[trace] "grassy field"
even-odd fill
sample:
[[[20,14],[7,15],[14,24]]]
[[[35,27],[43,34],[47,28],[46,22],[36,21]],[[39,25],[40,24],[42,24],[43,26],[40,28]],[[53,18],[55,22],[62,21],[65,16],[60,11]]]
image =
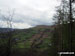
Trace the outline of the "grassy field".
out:
[[[5,34],[5,33],[2,34],[1,32],[0,37],[1,35],[0,40],[0,46],[2,50],[1,51],[1,53],[2,55],[7,52],[7,50],[9,46],[9,41],[8,43],[9,37],[11,41],[10,40],[11,47],[10,51],[11,49],[11,52],[12,56],[18,56],[16,55],[20,56],[18,55],[22,56],[25,55],[29,55],[26,53],[30,52],[28,53],[32,53],[34,54],[30,54],[34,56],[35,52],[36,53],[39,55],[41,51],[41,53],[46,50],[51,46],[49,44],[52,42],[50,41],[51,35],[51,30],[49,29],[45,29],[47,28],[43,29],[44,28],[39,29],[35,29],[31,28],[33,29],[29,29],[25,30],[25,29],[20,30],[16,30],[12,32],[11,33],[12,36],[10,37],[9,36],[10,33]],[[3,38],[4,37],[6,38]],[[4,49],[2,49],[2,48],[3,48]],[[3,53],[2,51],[3,50]],[[5,52],[4,53],[4,51],[5,51]],[[15,52],[17,53],[14,53]],[[18,54],[19,52],[19,55]],[[38,53],[39,53],[39,54],[38,54]]]
[[[0,33],[0,56],[8,56],[9,50],[10,52],[10,56],[56,56],[54,55],[59,56],[57,55],[56,55],[58,51],[62,50],[61,49],[61,45],[63,48],[63,51],[68,50],[69,50],[69,46],[70,46],[69,42],[70,40],[69,38],[69,34],[68,30],[69,32],[68,25],[69,24],[64,24],[61,29],[61,25],[55,29],[51,28],[36,28],[26,29],[16,30],[12,32],[4,33]],[[75,51],[75,28],[74,30],[75,27],[75,26],[74,26],[72,34],[73,34],[72,37],[73,35],[72,40],[72,50]],[[62,41],[61,39],[62,37]],[[63,43],[63,46],[62,45]]]

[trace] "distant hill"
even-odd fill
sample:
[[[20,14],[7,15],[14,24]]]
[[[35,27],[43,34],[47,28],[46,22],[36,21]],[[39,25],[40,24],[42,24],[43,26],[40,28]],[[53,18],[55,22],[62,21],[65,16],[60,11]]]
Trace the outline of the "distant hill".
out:
[[[33,28],[50,28],[52,26],[42,25],[37,25],[37,26]]]
[[[17,29],[5,28],[0,28],[0,33],[2,33],[12,31],[26,31],[27,32],[31,30],[32,29],[52,29],[56,26],[54,26],[42,25],[38,25],[32,28],[26,29]]]
[[[48,29],[52,30],[57,26],[53,25],[49,26],[50,25],[38,25],[32,28],[33,29]]]
[[[15,29],[7,28],[0,28],[0,33],[5,33],[6,32],[13,31]]]

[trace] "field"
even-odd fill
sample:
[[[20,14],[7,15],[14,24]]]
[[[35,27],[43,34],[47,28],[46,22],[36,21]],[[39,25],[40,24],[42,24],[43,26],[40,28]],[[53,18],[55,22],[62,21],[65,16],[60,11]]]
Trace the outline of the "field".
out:
[[[27,54],[27,56],[31,55],[35,56],[36,53],[36,56],[39,56],[44,54],[47,55],[43,52],[47,52],[45,51],[48,50],[50,48],[51,44],[51,32],[52,30],[48,28],[32,28],[30,29],[26,29],[14,30],[13,32],[3,33],[0,34],[1,37],[0,38],[1,42],[0,40],[0,44],[1,50],[0,48],[1,52],[1,55],[6,55],[4,54],[8,55],[7,51],[8,53],[10,51],[11,54],[9,55],[14,56],[26,56]]]
[[[61,25],[57,25],[56,27],[52,26],[49,27],[45,26],[46,27],[42,26],[36,27],[28,29],[17,29],[11,32],[12,31],[0,33],[0,56],[58,56],[58,54],[56,54],[60,51],[70,51],[72,48],[72,51],[75,51],[75,28],[74,30],[75,26],[74,24],[74,26],[72,30],[73,30],[72,33],[72,40],[70,39],[69,24],[65,24]]]

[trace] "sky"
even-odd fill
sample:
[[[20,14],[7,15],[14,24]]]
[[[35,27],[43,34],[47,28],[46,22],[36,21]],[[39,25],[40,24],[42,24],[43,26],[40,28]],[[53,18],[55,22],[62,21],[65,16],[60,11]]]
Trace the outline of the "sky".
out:
[[[0,18],[0,27],[8,27],[7,22],[8,21],[4,18],[11,18],[10,15],[12,15],[12,27],[15,28],[23,29],[33,27],[37,25],[51,25],[53,21],[52,18],[55,13],[56,7],[57,6],[61,5],[60,4],[60,1],[62,0],[0,0],[0,15],[1,13]]]

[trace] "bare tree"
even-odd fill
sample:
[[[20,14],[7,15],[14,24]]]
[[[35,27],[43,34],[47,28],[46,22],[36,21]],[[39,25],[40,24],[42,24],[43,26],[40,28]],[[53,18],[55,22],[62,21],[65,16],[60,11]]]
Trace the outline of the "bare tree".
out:
[[[2,10],[0,10],[0,14],[3,20],[7,22],[7,28],[12,28],[12,23],[15,12],[15,9],[11,9],[13,10],[9,10],[5,13],[7,14],[3,14]]]
[[[55,43],[58,43],[58,45],[60,49],[59,49],[59,52],[61,50],[62,51],[63,50],[63,51],[71,51],[72,48],[72,38],[73,38],[73,24],[74,24],[72,21],[75,19],[73,18],[74,16],[73,16],[74,12],[72,13],[72,11],[74,11],[74,9],[72,5],[71,0],[62,0],[61,6],[58,7],[57,9],[57,13],[54,15],[54,18],[57,23],[57,28],[55,28],[56,29],[56,31],[53,31],[57,33],[57,35],[53,37],[55,37],[60,40]],[[65,22],[67,22],[65,23]],[[59,35],[57,36],[57,35]],[[60,46],[61,45],[61,47]],[[68,46],[70,46],[68,47]],[[64,48],[65,47],[65,48]],[[61,49],[62,48],[62,49]]]
[[[11,12],[10,9],[7,13],[7,16],[5,13],[5,15],[1,13],[2,18],[3,16],[4,21],[8,22],[7,23],[7,28],[10,28],[6,37],[8,37],[7,50],[7,55],[5,56],[10,56],[11,52],[12,44],[11,39],[12,41],[12,22],[15,10],[14,8]]]

